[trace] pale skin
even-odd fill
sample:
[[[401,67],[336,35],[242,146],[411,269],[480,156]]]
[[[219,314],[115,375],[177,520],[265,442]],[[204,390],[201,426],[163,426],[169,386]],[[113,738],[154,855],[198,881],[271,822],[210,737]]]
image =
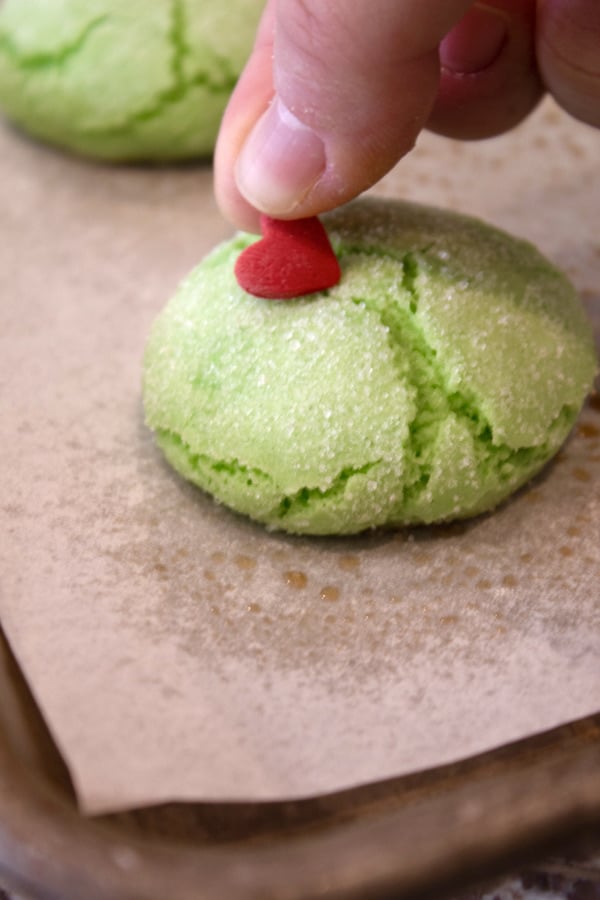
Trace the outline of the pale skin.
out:
[[[352,199],[379,180],[412,148],[423,127],[459,139],[485,138],[507,131],[528,115],[546,91],[573,117],[600,128],[600,0],[410,0],[268,0],[250,59],[226,110],[215,153],[215,192],[222,212],[236,227],[257,232],[260,211],[277,218],[296,218],[317,215]]]

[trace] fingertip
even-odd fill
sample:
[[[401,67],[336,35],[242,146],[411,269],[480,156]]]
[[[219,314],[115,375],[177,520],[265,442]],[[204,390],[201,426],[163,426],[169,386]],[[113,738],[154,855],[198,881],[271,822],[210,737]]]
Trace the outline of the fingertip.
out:
[[[518,124],[535,107],[543,92],[535,58],[535,0],[489,0],[489,2],[477,2],[440,44],[441,73],[439,90],[427,127],[443,135],[466,140],[486,138],[506,131]]]
[[[246,139],[235,164],[234,175],[239,191],[251,205],[270,217],[291,216],[325,171],[326,165],[325,142],[316,132],[304,124],[286,108],[280,98],[276,96]]]
[[[445,36],[440,45],[440,64],[442,69],[450,74],[463,75],[475,74],[489,68],[497,59],[504,48],[508,38],[510,19],[504,10],[476,2],[459,23]]]

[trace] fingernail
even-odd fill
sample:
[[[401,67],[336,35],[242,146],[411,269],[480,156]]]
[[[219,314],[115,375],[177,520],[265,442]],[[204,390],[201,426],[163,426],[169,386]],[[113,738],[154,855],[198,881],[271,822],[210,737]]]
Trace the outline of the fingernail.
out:
[[[489,67],[497,59],[507,40],[509,19],[502,10],[477,2],[444,39],[440,46],[440,63],[444,69],[457,74],[473,74]]]
[[[326,160],[324,144],[320,137],[296,118],[276,97],[268,109],[257,123],[244,144],[236,165],[236,179],[239,190],[252,205],[263,212],[274,216],[289,213],[298,205],[318,180],[325,168]]]

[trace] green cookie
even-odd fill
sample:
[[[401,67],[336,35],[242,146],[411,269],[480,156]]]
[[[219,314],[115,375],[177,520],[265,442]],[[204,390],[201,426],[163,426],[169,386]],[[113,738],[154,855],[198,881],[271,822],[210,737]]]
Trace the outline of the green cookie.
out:
[[[184,476],[227,505],[275,529],[312,534],[352,534],[372,527],[434,522],[470,516],[492,508],[532,477],[561,446],[576,418],[597,369],[591,332],[573,287],[534,247],[471,218],[408,204],[364,199],[323,217],[342,268],[342,281],[331,291],[277,303],[248,295],[238,286],[233,271],[236,257],[255,238],[243,234],[220,246],[191,273],[155,323],[146,349],[144,395],[147,420],[168,460]]]
[[[7,0],[0,8],[0,106],[9,118],[36,137],[78,152],[109,160],[175,160],[209,155],[212,151],[223,110],[251,48],[263,4],[258,0],[73,0]]]

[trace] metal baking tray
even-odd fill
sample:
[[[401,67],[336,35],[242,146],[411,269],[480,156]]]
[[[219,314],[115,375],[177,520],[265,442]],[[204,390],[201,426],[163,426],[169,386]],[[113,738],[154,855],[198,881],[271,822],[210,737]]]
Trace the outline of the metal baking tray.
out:
[[[464,886],[520,864],[554,846],[586,839],[600,823],[600,716],[594,716],[462,762],[336,794],[297,802],[258,804],[171,804],[87,819],[78,812],[70,777],[4,638],[0,632],[0,880],[44,900],[198,900],[199,895],[225,900],[277,898],[289,900],[441,896],[445,891]]]

